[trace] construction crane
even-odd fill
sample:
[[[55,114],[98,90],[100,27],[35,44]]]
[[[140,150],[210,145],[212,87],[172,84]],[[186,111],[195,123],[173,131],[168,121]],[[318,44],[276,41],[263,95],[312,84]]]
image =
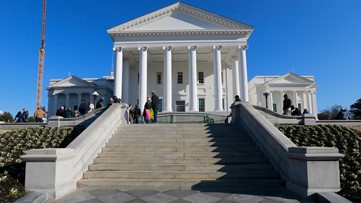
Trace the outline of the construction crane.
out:
[[[42,91],[43,77],[44,63],[45,45],[45,33],[46,15],[46,0],[43,0],[42,20],[42,24],[41,41],[41,46],[39,50],[39,59],[38,68],[37,87],[36,106],[36,108],[41,107]]]

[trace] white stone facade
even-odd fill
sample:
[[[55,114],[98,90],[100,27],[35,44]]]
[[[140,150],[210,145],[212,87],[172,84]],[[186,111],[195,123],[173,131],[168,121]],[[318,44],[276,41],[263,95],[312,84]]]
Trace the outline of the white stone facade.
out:
[[[256,76],[249,82],[249,86],[250,104],[255,105],[266,107],[271,110],[276,112],[282,114],[283,102],[283,95],[287,94],[295,108],[299,108],[302,113],[305,108],[312,114],[317,115],[316,89],[318,85],[314,80],[314,76],[302,76],[292,73],[288,73],[281,76]],[[268,93],[267,102],[266,106],[266,98],[265,93]]]

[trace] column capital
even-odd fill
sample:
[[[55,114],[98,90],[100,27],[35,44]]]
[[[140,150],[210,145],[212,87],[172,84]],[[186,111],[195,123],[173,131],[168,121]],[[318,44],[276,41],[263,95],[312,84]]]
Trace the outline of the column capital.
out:
[[[172,51],[173,47],[171,46],[163,46],[163,50],[170,51]]]
[[[239,49],[244,50],[248,49],[248,45],[243,45],[239,46]]]
[[[188,46],[188,48],[189,50],[194,51],[198,49],[198,46]]]
[[[217,45],[219,46],[213,46],[213,49],[216,50],[221,50],[222,49],[222,45]]]
[[[119,52],[123,51],[123,47],[117,47],[115,48],[114,46],[113,51],[118,52]]]
[[[146,46],[142,47],[138,47],[138,50],[141,51],[147,51],[148,49],[148,47]]]

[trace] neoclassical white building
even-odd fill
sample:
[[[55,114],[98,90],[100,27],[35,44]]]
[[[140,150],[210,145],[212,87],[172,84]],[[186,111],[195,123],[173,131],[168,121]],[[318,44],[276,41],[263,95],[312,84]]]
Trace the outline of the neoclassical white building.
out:
[[[114,42],[114,50],[116,54],[116,64],[114,86],[114,94],[125,102],[133,104],[139,102],[142,109],[149,93],[154,90],[162,98],[162,112],[183,111],[193,112],[204,111],[225,111],[233,101],[233,96],[238,93],[243,101],[248,101],[248,85],[246,52],[248,39],[253,31],[253,27],[183,3],[177,3],[114,27],[107,31]]]
[[[305,108],[312,114],[317,115],[316,89],[318,85],[315,83],[314,76],[302,76],[292,73],[288,73],[281,76],[257,76],[252,79],[249,83],[249,101],[252,105],[256,105],[266,107],[275,112],[282,114],[284,94],[287,94],[291,100],[293,105],[301,110],[301,113]],[[267,95],[267,101],[265,100]]]
[[[235,95],[240,95],[241,100],[256,105],[265,105],[262,95],[264,91],[270,91],[271,95],[268,101],[270,107],[275,111],[281,113],[280,98],[282,94],[287,93],[304,108],[317,112],[316,106],[315,87],[313,77],[304,77],[289,73],[283,76],[257,76],[248,83],[246,50],[248,46],[247,41],[253,31],[253,27],[183,3],[177,3],[109,29],[108,32],[114,43],[113,47],[115,58],[115,70],[114,79],[83,79],[72,76],[62,80],[50,81],[49,92],[49,116],[61,105],[75,107],[80,104],[81,99],[91,99],[92,92],[96,91],[106,99],[114,95],[120,98],[123,102],[134,105],[138,103],[142,109],[150,92],[155,91],[161,99],[160,112],[215,112],[230,111],[229,106],[233,103]]]

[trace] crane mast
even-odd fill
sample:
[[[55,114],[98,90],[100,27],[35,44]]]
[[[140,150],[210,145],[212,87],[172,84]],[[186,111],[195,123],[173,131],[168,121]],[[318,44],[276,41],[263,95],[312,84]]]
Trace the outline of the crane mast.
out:
[[[41,106],[42,92],[43,76],[44,64],[45,46],[45,32],[46,14],[46,0],[43,0],[42,19],[42,23],[41,42],[41,46],[39,50],[39,60],[38,67],[37,86],[37,87],[36,106],[36,108]]]

